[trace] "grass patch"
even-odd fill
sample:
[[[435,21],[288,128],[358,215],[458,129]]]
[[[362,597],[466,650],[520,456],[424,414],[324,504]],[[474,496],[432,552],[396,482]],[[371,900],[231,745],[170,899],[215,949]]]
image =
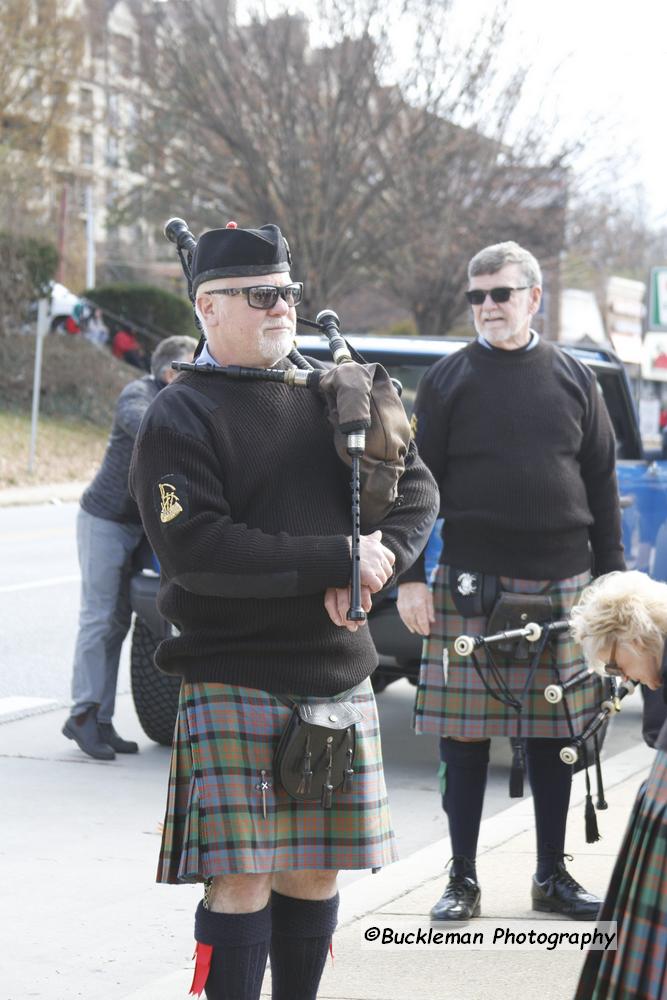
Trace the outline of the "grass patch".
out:
[[[92,478],[101,462],[108,437],[108,429],[85,422],[50,416],[39,417],[33,474],[28,472],[31,424],[30,416],[24,413],[0,413],[0,438],[2,445],[0,452],[0,488],[73,481],[86,481]]]

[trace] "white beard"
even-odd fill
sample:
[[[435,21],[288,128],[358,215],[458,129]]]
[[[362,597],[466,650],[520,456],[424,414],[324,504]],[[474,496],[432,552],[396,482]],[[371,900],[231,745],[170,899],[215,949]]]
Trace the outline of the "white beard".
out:
[[[510,329],[506,328],[501,331],[492,329],[488,330],[482,329],[482,335],[491,345],[502,343],[512,338],[514,335]]]
[[[287,356],[294,346],[294,333],[285,331],[280,333],[270,331],[260,332],[258,340],[258,348],[261,354],[268,364],[274,364],[283,357]]]

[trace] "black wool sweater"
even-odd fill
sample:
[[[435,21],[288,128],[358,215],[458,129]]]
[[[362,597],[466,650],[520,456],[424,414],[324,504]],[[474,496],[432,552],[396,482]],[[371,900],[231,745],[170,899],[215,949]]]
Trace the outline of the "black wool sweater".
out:
[[[319,394],[274,383],[232,381],[222,376],[196,372],[182,375],[156,398],[145,417],[138,436],[130,472],[130,489],[140,508],[143,524],[162,567],[158,604],[161,612],[181,633],[162,642],[155,657],[159,668],[190,680],[225,682],[281,693],[329,695],[349,689],[368,677],[378,660],[366,625],[354,633],[331,623],[323,603],[325,589],[349,584],[350,558],[347,537],[351,532],[350,470],[338,459]],[[424,547],[437,513],[437,491],[433,479],[411,445],[396,505],[378,527],[396,558],[395,573],[404,572]]]
[[[434,364],[421,381],[415,405],[416,439],[420,455],[432,471],[441,492],[441,515],[444,519],[442,561],[460,568],[528,579],[564,579],[593,567],[596,575],[625,568],[615,467],[615,437],[594,372],[553,344],[542,340],[529,351],[490,349],[477,342]],[[423,561],[417,562],[402,580],[423,579]]]

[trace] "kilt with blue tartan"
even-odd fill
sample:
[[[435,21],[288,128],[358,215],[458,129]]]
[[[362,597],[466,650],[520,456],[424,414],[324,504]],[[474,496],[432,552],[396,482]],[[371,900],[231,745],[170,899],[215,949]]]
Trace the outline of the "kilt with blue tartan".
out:
[[[460,657],[454,650],[454,640],[461,634],[476,636],[486,634],[486,617],[463,618],[456,608],[449,588],[449,567],[440,564],[433,579],[433,588],[436,620],[429,637],[425,640],[415,705],[414,724],[415,732],[443,736],[482,738],[497,736],[560,738],[571,735],[563,704],[552,705],[543,697],[546,685],[569,679],[585,666],[581,650],[566,632],[553,637],[541,657],[531,684],[522,697],[530,661],[510,661],[493,646],[493,656],[514,696],[522,700],[520,732],[517,712],[494,698],[485,688],[469,657]],[[510,593],[547,594],[551,597],[554,619],[566,618],[590,578],[590,573],[586,572],[561,581],[540,581],[501,577],[501,587]],[[593,674],[590,679],[567,694],[567,701],[574,732],[580,733],[596,712],[604,696],[602,681]],[[487,678],[485,651],[479,650],[476,657]]]
[[[364,716],[356,727],[355,773],[350,791],[335,791],[332,809],[323,809],[318,801],[300,802],[292,800],[273,778],[273,757],[277,743],[292,710],[269,693],[257,689],[217,683],[182,683],[172,755],[167,804],[157,881],[171,883],[194,882],[229,873],[268,873],[281,870],[318,869],[360,869],[384,866],[397,858],[385,787],[377,711],[370,678],[352,690],[336,697],[354,702]],[[334,700],[308,698],[310,702]]]
[[[616,951],[592,951],[588,953],[577,989],[575,1000],[667,1000],[667,752],[659,750],[649,776],[639,791],[598,921],[617,921],[618,946]]]

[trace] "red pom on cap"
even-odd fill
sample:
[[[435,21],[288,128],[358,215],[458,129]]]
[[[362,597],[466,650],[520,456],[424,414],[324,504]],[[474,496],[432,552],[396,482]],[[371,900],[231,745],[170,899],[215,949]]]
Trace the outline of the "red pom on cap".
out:
[[[238,228],[238,224],[234,221],[229,221],[226,225],[227,230],[228,229],[234,229]]]

